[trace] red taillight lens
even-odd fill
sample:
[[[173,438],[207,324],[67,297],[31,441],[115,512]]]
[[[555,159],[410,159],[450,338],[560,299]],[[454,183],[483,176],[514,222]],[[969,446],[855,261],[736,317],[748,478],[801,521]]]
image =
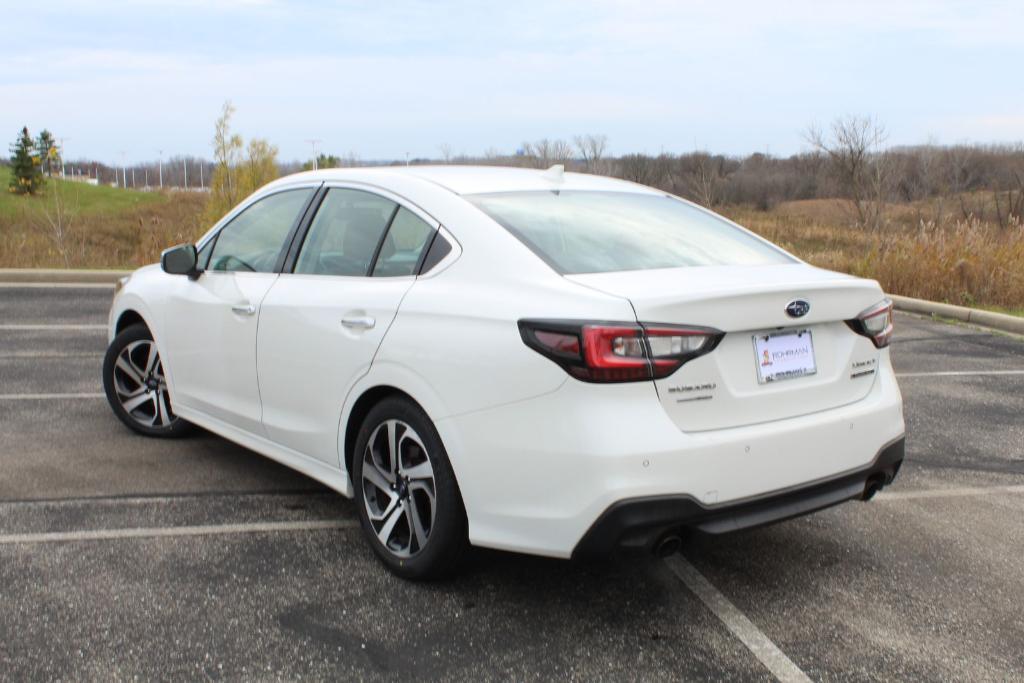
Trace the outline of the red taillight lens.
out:
[[[883,348],[889,345],[894,331],[893,318],[893,304],[891,300],[885,298],[882,302],[862,312],[854,319],[846,321],[849,327],[859,334],[870,338],[877,348]]]
[[[537,340],[546,347],[556,352],[576,356],[580,355],[580,344],[578,336],[572,334],[568,334],[538,330],[535,333]]]
[[[570,371],[574,376],[592,381],[614,382],[642,380],[650,378],[649,365],[644,347],[643,330],[637,326],[619,326],[588,324],[582,326],[585,367],[579,372]]]
[[[724,335],[720,331],[709,328],[688,327],[668,325],[540,320],[524,320],[519,323],[521,335],[526,344],[557,363],[576,378],[591,382],[623,382],[662,378],[671,374],[689,360],[712,350]]]

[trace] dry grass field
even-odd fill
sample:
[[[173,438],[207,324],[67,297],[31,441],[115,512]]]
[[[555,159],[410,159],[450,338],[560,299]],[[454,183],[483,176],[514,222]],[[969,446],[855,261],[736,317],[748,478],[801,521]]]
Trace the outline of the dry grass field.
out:
[[[951,211],[944,212],[936,201],[895,205],[887,208],[888,225],[884,230],[874,231],[850,227],[849,210],[841,200],[809,200],[782,203],[767,212],[745,207],[722,207],[720,212],[817,266],[879,280],[886,292],[968,306],[978,306],[1020,314],[1024,308],[1024,226],[1015,224],[1005,228],[960,217],[952,213],[953,202],[946,201]]]
[[[887,292],[963,305],[984,307],[1020,314],[1024,313],[1024,226],[1013,224],[1007,228],[962,218],[959,203],[948,199],[890,205],[886,210],[887,226],[879,232],[852,227],[849,207],[842,200],[812,200],[784,202],[767,211],[745,206],[717,206],[717,210],[815,265],[879,280]],[[148,193],[49,181],[45,196],[29,198],[8,195],[0,197],[0,267],[132,268],[156,261],[162,248],[198,237],[207,229],[202,217],[206,195],[182,192]],[[63,198],[66,227],[59,237],[54,227],[56,210],[55,192]],[[6,187],[7,169],[0,168],[0,182]]]
[[[34,197],[16,196],[6,192],[9,170],[0,167],[0,263],[0,267],[15,268],[47,267],[52,268],[131,268],[155,262],[164,247],[199,237],[205,229],[200,221],[206,198],[203,194],[183,192],[142,192],[49,179],[42,195]]]

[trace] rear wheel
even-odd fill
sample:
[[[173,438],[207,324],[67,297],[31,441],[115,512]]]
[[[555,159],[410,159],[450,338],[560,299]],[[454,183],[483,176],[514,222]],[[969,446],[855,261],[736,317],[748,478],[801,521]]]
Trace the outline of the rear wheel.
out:
[[[149,436],[162,437],[177,437],[189,431],[191,425],[180,418],[173,412],[162,361],[149,329],[144,324],[136,324],[129,327],[117,335],[108,348],[104,359],[103,374],[104,389],[110,406],[119,419],[136,432]]]
[[[352,475],[356,502],[362,526],[374,551],[392,572],[404,578],[427,579],[443,577],[455,569],[467,545],[465,511],[447,454],[431,421],[417,405],[406,399],[396,397],[383,400],[369,412],[357,436]]]

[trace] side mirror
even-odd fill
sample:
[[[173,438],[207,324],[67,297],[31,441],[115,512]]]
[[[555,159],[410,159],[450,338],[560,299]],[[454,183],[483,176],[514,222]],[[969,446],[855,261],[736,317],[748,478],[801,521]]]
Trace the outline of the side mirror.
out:
[[[193,279],[197,278],[200,272],[197,268],[198,257],[195,245],[191,243],[187,243],[168,248],[161,253],[161,268],[165,273],[178,275],[186,275]]]

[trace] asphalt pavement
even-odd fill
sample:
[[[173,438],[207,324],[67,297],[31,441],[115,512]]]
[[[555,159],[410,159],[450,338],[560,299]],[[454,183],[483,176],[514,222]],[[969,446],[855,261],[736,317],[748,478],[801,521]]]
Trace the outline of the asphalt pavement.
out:
[[[460,577],[432,585],[403,582],[386,573],[362,538],[352,504],[313,481],[204,431],[178,442],[136,437],[117,421],[101,395],[100,372],[110,288],[0,286],[0,680],[186,680],[409,679],[488,680],[1024,680],[1024,340],[900,314],[892,352],[903,392],[908,425],[907,458],[896,483],[870,503],[849,503],[811,516],[723,538],[691,540],[675,558],[577,563],[474,550]]]

